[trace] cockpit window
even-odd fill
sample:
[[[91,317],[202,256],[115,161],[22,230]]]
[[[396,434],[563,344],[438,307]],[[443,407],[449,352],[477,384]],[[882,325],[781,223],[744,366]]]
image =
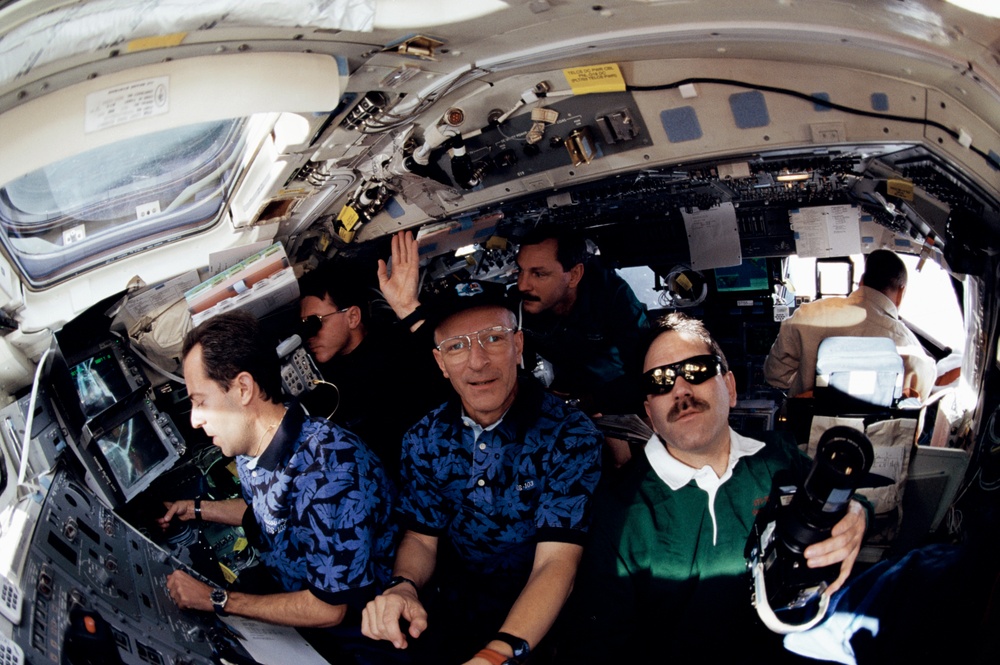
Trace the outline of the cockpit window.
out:
[[[907,267],[908,277],[907,289],[900,307],[900,316],[941,345],[953,349],[964,349],[966,335],[961,307],[947,271],[932,260],[921,262],[918,256],[899,253],[900,257]],[[808,300],[815,299],[818,293],[815,277],[816,271],[816,259],[792,256],[789,260],[789,285],[798,297]],[[857,287],[864,270],[864,257],[860,255],[851,256],[854,266],[852,289]]]
[[[245,118],[192,125],[125,140],[85,152],[38,169],[6,184],[0,191],[0,239],[31,285],[46,286],[92,267],[214,225],[238,172],[239,160],[245,144]]]

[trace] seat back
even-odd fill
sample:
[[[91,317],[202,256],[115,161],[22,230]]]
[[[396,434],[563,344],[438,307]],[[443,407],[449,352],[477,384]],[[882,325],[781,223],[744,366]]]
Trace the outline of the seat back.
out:
[[[820,343],[817,354],[815,394],[818,399],[824,393],[841,396],[851,401],[879,407],[893,406],[901,399],[904,373],[903,361],[892,339],[881,337],[855,337],[838,336],[826,338]]]

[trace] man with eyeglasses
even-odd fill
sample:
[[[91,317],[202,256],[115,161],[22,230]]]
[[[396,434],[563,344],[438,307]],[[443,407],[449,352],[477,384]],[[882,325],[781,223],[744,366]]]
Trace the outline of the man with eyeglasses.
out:
[[[523,237],[517,257],[518,269],[517,291],[522,302],[518,313],[523,319],[526,369],[555,394],[574,402],[587,414],[631,414],[639,411],[642,399],[636,375],[641,364],[641,341],[649,326],[646,308],[636,297],[627,283],[612,270],[597,265],[587,250],[586,240],[578,236],[557,234],[551,230],[540,230]],[[378,274],[380,287],[387,300],[406,328],[416,330],[422,323],[425,313],[420,301],[419,250],[417,242],[409,231],[401,231],[391,239],[392,272],[385,261],[380,261]],[[632,455],[628,442],[607,437],[608,465],[619,467]]]
[[[415,662],[493,664],[545,663],[546,646],[540,646],[570,593],[588,524],[590,499],[600,476],[601,436],[585,414],[545,391],[533,380],[519,380],[517,370],[524,342],[502,285],[482,282],[456,284],[428,305],[425,322],[434,330],[434,358],[454,389],[455,398],[431,412],[407,433],[403,442],[401,505],[405,529],[388,589],[365,607],[362,625],[364,634],[415,652]]]
[[[789,469],[804,477],[810,460],[795,447],[775,441],[769,444],[742,436],[730,428],[727,417],[737,398],[735,382],[721,349],[701,322],[676,312],[661,320],[644,362],[645,408],[654,432],[641,455],[634,457],[623,473],[601,489],[595,503],[595,517],[566,627],[568,639],[560,647],[566,663],[640,662],[644,654],[667,651],[673,657],[724,662],[781,662],[794,657],[782,650],[778,637],[761,625],[752,606],[744,550],[756,513],[766,505],[775,473]],[[845,582],[859,551],[866,527],[864,507],[853,501],[847,515],[833,527],[831,538],[807,547],[804,554],[810,568],[840,563],[840,575],[827,591],[830,595]]]
[[[378,293],[359,281],[368,268],[346,263],[325,265],[307,273],[299,280],[301,329],[303,340],[315,359],[322,378],[336,386],[336,391],[323,387],[303,396],[303,403],[316,415],[322,416],[356,433],[378,454],[391,478],[398,482],[401,439],[406,430],[430,410],[445,400],[448,394],[448,386],[419,340],[402,327],[380,319],[377,309]],[[406,399],[394,400],[390,409],[386,405],[386,378],[403,376],[408,383],[421,386],[420,390],[410,392]]]

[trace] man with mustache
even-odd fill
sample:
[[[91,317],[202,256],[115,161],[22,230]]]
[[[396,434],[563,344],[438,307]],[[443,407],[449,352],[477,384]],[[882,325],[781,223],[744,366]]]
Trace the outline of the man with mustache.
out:
[[[676,312],[662,319],[645,357],[646,411],[654,432],[642,453],[599,491],[591,533],[579,573],[568,624],[570,638],[559,649],[567,663],[642,662],[642,655],[668,650],[672,656],[706,659],[716,662],[780,662],[791,655],[783,652],[777,637],[761,625],[752,606],[744,550],[757,512],[767,504],[774,474],[784,470],[808,471],[809,460],[794,447],[761,442],[740,435],[728,425],[728,416],[737,399],[735,381],[721,349],[701,322]],[[862,505],[853,501],[847,515],[834,526],[830,538],[807,547],[804,554],[810,568],[840,563],[840,575],[826,592],[832,594],[847,578],[860,549],[868,518]]]
[[[525,336],[525,356],[529,369],[540,363],[551,365],[550,390],[580,401],[581,408],[588,413],[620,414],[637,412],[643,399],[636,380],[642,360],[639,352],[642,338],[649,325],[646,308],[636,297],[629,285],[612,270],[599,265],[595,256],[591,256],[585,238],[540,227],[521,239],[517,256],[518,272],[517,286],[522,298],[522,324]]]
[[[600,474],[601,436],[586,415],[544,390],[534,381],[517,378],[523,339],[501,284],[465,281],[439,295],[429,304],[426,327],[434,330],[434,357],[456,393],[452,400],[435,409],[408,431],[403,440],[401,511],[405,529],[388,588],[364,608],[362,627],[365,635],[417,653],[415,662],[484,665],[521,665],[531,653],[531,663],[540,663],[545,650],[539,646],[569,595],[589,521],[590,500]]]

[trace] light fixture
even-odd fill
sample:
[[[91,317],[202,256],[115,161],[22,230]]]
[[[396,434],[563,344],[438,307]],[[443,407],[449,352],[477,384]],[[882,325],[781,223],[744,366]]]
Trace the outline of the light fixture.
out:
[[[511,7],[508,3],[501,0],[376,0],[374,23],[375,29],[402,29],[449,24],[478,18]]]
[[[799,171],[792,172],[787,169],[783,169],[776,175],[776,180],[779,182],[795,182],[807,180],[812,176],[809,172]]]
[[[946,0],[950,3],[972,12],[991,17],[1000,18],[1000,3],[997,3],[996,0]]]

